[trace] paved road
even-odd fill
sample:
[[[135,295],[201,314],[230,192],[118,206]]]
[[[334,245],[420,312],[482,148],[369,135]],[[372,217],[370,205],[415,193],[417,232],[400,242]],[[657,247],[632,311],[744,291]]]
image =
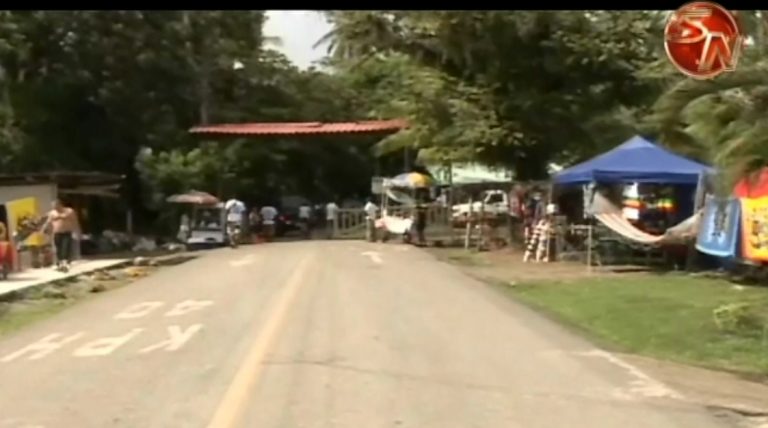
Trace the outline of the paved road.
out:
[[[723,427],[706,412],[628,364],[589,344],[415,248],[393,245],[317,241],[265,245],[214,251],[197,260],[165,270],[132,285],[97,296],[0,342],[0,427],[68,427],[353,428],[404,427],[425,428],[620,428]]]

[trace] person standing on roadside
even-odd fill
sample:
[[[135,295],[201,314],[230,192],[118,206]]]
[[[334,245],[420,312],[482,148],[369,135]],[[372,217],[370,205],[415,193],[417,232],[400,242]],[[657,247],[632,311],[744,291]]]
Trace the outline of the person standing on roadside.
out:
[[[417,199],[415,210],[415,227],[417,235],[417,246],[426,246],[427,244],[425,235],[425,231],[427,227],[428,206],[423,195]]]
[[[339,208],[335,201],[331,200],[325,207],[326,221],[326,232],[329,239],[334,237],[337,225],[337,217]]]
[[[267,242],[272,241],[275,235],[275,221],[278,215],[278,212],[276,208],[270,205],[266,205],[261,208],[261,213],[263,231]]]
[[[299,211],[298,215],[303,234],[305,238],[311,238],[311,225],[312,209],[308,201],[306,201],[299,206]]]
[[[378,206],[369,198],[364,206],[364,210],[366,214],[366,225],[367,239],[371,242],[376,242],[376,222],[378,215]]]
[[[41,230],[46,231],[50,228],[53,238],[56,256],[56,270],[67,271],[72,263],[73,239],[80,239],[81,230],[78,218],[76,212],[71,208],[65,205],[58,197],[52,204],[52,210],[48,212],[46,220]]]
[[[261,218],[259,214],[259,210],[257,207],[253,207],[250,212],[248,217],[249,225],[249,232],[254,240],[260,232],[260,228]]]

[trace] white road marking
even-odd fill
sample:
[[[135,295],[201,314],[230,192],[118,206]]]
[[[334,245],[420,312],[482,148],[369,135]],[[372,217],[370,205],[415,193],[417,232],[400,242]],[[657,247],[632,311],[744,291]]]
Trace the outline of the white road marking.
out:
[[[253,389],[257,382],[264,367],[263,362],[283,326],[290,308],[302,285],[306,283],[308,277],[307,272],[312,260],[311,256],[302,260],[294,270],[291,276],[286,282],[272,310],[265,319],[266,321],[245,357],[224,395],[207,427],[212,428],[228,428],[237,426],[247,405],[251,402],[253,395]]]
[[[141,328],[136,328],[121,336],[101,338],[94,340],[83,345],[75,350],[72,355],[76,357],[88,357],[105,356],[110,354],[131,340],[145,329]]]
[[[630,383],[629,392],[634,395],[653,398],[671,398],[681,400],[685,398],[682,395],[668,387],[659,381],[652,378],[636,367],[622,360],[613,354],[600,350],[594,350],[587,352],[577,353],[582,356],[603,358],[612,364],[625,370],[628,374],[634,378]],[[616,397],[628,398],[625,392],[621,391],[615,391]]]
[[[239,259],[235,260],[229,262],[230,266],[235,267],[242,267],[251,264],[255,262],[255,257],[253,254],[249,254]]]
[[[202,309],[209,306],[213,305],[214,301],[204,300],[187,300],[178,303],[169,311],[164,316],[168,317],[184,315],[191,312]]]
[[[381,264],[384,262],[381,258],[380,253],[371,251],[367,251],[360,254],[368,257],[372,260],[371,261],[377,264]]]
[[[38,360],[61,348],[67,344],[76,340],[83,336],[84,332],[81,332],[56,340],[64,335],[63,334],[57,333],[51,334],[13,353],[9,354],[2,358],[1,362],[10,362],[26,354],[30,354],[28,358],[30,360]]]
[[[148,353],[157,350],[163,349],[166,351],[174,351],[179,349],[184,345],[198,332],[203,328],[203,324],[196,324],[189,326],[186,330],[182,330],[181,327],[175,325],[167,327],[169,338],[163,341],[140,350],[139,353]]]
[[[147,315],[156,309],[164,305],[164,303],[159,301],[148,301],[135,304],[125,309],[113,317],[115,319],[134,319],[143,317]]]
[[[33,424],[25,422],[22,420],[13,418],[11,419],[0,420],[0,427],[4,427],[27,428],[45,428],[45,426],[38,424]]]

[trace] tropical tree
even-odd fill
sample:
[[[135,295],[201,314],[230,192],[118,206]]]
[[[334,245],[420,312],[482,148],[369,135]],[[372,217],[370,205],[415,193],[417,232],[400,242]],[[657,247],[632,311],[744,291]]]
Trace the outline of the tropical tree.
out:
[[[682,152],[716,166],[720,173],[719,191],[725,194],[729,193],[736,181],[768,164],[767,135],[768,123],[764,113],[768,107],[768,73],[768,63],[765,58],[768,29],[763,11],[742,11],[739,15],[745,27],[749,42],[745,48],[736,70],[710,80],[696,80],[678,77],[659,98],[653,106],[651,114],[646,118],[646,128],[655,132],[659,140]],[[645,75],[650,78],[661,78],[669,82],[669,70],[657,69]]]
[[[334,28],[320,43],[329,44],[336,68],[348,74],[363,74],[362,81],[379,71],[380,78],[368,80],[374,92],[389,86],[403,89],[372,109],[382,114],[401,114],[411,119],[412,128],[390,139],[376,149],[393,149],[405,146],[424,149],[441,159],[470,157],[513,167],[523,179],[545,175],[545,165],[552,160],[569,160],[590,155],[606,146],[616,144],[615,136],[629,137],[635,129],[630,122],[638,115],[637,108],[655,98],[654,87],[634,73],[658,57],[658,48],[652,44],[663,23],[657,12],[616,12],[526,11],[460,12],[360,11],[328,13]],[[625,117],[625,122],[608,121],[607,117]],[[387,79],[387,75],[405,77]]]

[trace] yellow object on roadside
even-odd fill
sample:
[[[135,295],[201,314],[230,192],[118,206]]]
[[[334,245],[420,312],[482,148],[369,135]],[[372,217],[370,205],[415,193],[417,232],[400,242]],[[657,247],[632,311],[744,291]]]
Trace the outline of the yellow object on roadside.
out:
[[[759,198],[741,198],[742,210],[742,252],[745,259],[756,261],[768,261],[768,197],[763,197]]]
[[[40,216],[38,203],[36,198],[31,197],[5,202],[8,218],[9,228],[9,237],[20,231],[22,222],[28,220],[37,220]],[[28,236],[24,243],[30,246],[42,246],[44,242],[43,234],[39,232],[35,232]]]
[[[144,276],[148,275],[147,274],[147,270],[141,267],[132,266],[124,269],[124,273],[126,273],[129,277],[136,278]]]

